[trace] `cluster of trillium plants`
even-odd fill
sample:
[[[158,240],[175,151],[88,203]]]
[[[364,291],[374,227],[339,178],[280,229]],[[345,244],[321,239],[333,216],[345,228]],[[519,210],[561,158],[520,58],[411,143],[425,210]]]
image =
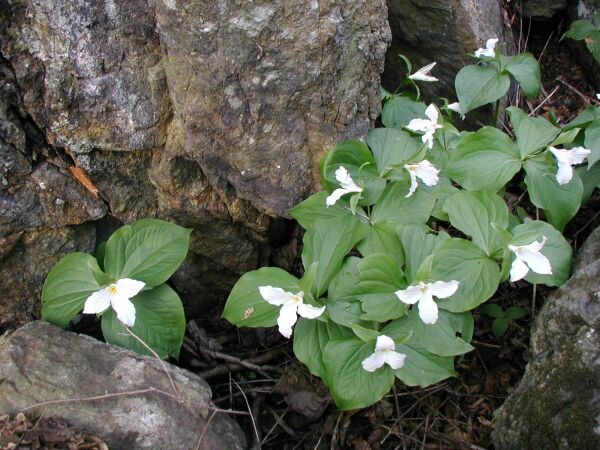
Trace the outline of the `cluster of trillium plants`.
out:
[[[492,297],[501,282],[522,280],[559,287],[570,275],[572,251],[561,231],[600,181],[600,108],[590,107],[570,123],[562,126],[514,107],[508,108],[512,135],[488,126],[473,132],[458,131],[452,121],[483,105],[496,102],[506,94],[513,78],[527,97],[539,96],[540,74],[536,59],[527,53],[507,57],[496,50],[497,39],[491,39],[474,54],[476,64],[462,68],[455,80],[458,102],[427,105],[419,101],[417,82],[434,82],[433,63],[413,73],[407,60],[408,75],[402,84],[417,92],[383,93],[382,127],[371,130],[364,140],[345,141],[331,148],[320,161],[322,189],[292,209],[291,214],[305,230],[302,254],[304,273],[300,279],[281,269],[268,266],[242,275],[229,296],[222,316],[237,326],[268,327],[276,325],[283,336],[293,339],[293,349],[298,359],[327,384],[338,407],[345,410],[370,406],[389,392],[396,378],[410,386],[427,386],[455,375],[454,358],[472,350],[473,318],[471,311]],[[547,221],[530,219],[523,208],[504,201],[508,182],[526,190],[530,202],[542,211]]]
[[[64,328],[80,313],[85,314],[100,315],[103,335],[107,342],[125,347],[145,355],[159,355],[162,359],[171,356],[177,358],[182,344],[185,328],[185,318],[182,303],[176,292],[165,283],[184,260],[187,254],[191,230],[158,219],[144,219],[120,228],[105,242],[98,247],[95,256],[79,252],[70,254],[61,259],[50,272],[45,282],[42,293],[42,318]]]

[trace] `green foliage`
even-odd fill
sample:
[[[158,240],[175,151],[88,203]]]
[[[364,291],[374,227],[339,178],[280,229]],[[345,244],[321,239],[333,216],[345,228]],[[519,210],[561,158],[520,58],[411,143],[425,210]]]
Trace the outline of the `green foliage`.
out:
[[[143,219],[131,225],[126,225],[117,230],[108,241],[99,245],[96,257],[83,253],[73,253],[61,259],[48,274],[42,293],[42,316],[45,320],[65,328],[76,315],[81,313],[91,296],[98,293],[112,293],[114,301],[107,303],[102,311],[102,331],[107,342],[128,348],[142,354],[151,355],[150,348],[162,358],[170,356],[178,357],[185,329],[184,311],[178,295],[164,283],[170,277],[187,255],[190,230],[170,223],[155,219]],[[132,296],[116,297],[118,290],[115,286],[122,280],[127,279],[143,282],[143,289]],[[125,324],[118,319],[115,310],[123,301],[132,303],[135,310],[135,320],[128,330]]]
[[[337,144],[324,155],[320,164],[322,189],[292,209],[291,214],[306,229],[302,257],[304,277],[300,280],[280,269],[264,268],[243,275],[230,294],[222,316],[238,326],[279,326],[282,333],[286,325],[293,326],[294,353],[312,372],[326,383],[340,409],[357,409],[374,403],[388,392],[396,378],[410,386],[427,386],[455,375],[454,358],[472,350],[473,318],[471,311],[491,298],[502,281],[519,277],[510,269],[527,266],[528,272],[520,277],[531,283],[559,286],[570,276],[572,252],[561,231],[600,180],[600,112],[592,107],[561,128],[542,118],[532,117],[517,107],[507,108],[513,132],[509,134],[487,125],[473,132],[459,132],[452,123],[447,100],[441,111],[419,101],[418,87],[415,94],[385,92],[381,119],[384,126],[368,132],[365,142],[356,140]],[[508,57],[488,50],[475,64],[460,70],[455,82],[462,114],[502,98],[514,78],[526,96],[536,96],[540,88],[539,64],[529,53]],[[569,180],[560,185],[556,177],[560,162],[547,147],[575,148],[584,145],[591,150],[589,167],[579,166]],[[530,221],[522,207],[510,211],[503,195],[512,179],[524,180],[530,202],[541,209],[547,221]],[[522,310],[491,305],[483,310],[494,315],[493,332],[500,336],[511,321],[521,317]],[[403,81],[403,86],[416,87],[416,81],[427,82],[428,65]],[[265,285],[281,288],[275,300],[261,296]],[[548,264],[552,273],[536,273],[529,264],[544,272],[534,261]],[[302,312],[306,305],[322,308]],[[407,60],[408,74],[413,72]]]
[[[575,40],[584,40],[588,49],[598,64],[600,64],[600,12],[594,16],[594,23],[586,20],[577,20],[572,23],[567,31],[561,39],[566,37]]]
[[[491,303],[483,306],[482,311],[487,315],[494,319],[492,322],[492,332],[497,339],[500,339],[508,329],[510,322],[524,317],[527,315],[527,311],[521,307],[512,306],[504,310],[497,304]]]

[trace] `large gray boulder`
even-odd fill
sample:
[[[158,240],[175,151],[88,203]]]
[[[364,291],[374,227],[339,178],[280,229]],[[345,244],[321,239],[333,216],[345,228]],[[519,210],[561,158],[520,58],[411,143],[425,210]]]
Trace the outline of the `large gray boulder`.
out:
[[[549,297],[536,318],[531,339],[531,358],[522,381],[496,414],[496,427],[493,434],[494,444],[498,450],[555,449],[600,449],[600,227],[587,240],[582,249],[573,275],[569,281]]]
[[[181,400],[175,398],[173,389],[163,366],[158,360],[140,356],[130,351],[103,343],[90,337],[67,332],[45,322],[38,321],[27,324],[12,334],[0,337],[0,412],[12,415],[24,410],[28,414],[42,414],[46,417],[61,417],[74,427],[86,430],[102,438],[112,450],[147,449],[191,449],[195,448],[233,450],[243,449],[246,445],[245,437],[236,422],[225,413],[215,413],[211,400],[211,390],[205,381],[196,375],[168,364],[166,366]],[[35,408],[25,409],[40,403],[45,403]],[[54,402],[63,399],[73,399],[65,402]],[[172,396],[150,390],[164,391]],[[88,398],[105,396],[94,400]]]
[[[189,311],[205,308],[215,299],[223,298],[241,273],[267,262],[274,243],[280,241],[272,217],[287,217],[288,210],[316,188],[319,158],[327,147],[340,140],[363,136],[380,112],[378,89],[387,46],[391,39],[384,0],[275,0],[270,2],[146,0],[108,0],[94,3],[87,0],[0,0],[0,238],[12,242],[19,233],[61,228],[96,221],[100,235],[107,235],[106,223],[130,222],[143,217],[160,217],[194,229],[190,256],[174,280]],[[18,294],[10,301],[39,304],[38,297]],[[9,253],[10,247],[0,242],[0,252]],[[75,165],[85,177],[72,175]]]

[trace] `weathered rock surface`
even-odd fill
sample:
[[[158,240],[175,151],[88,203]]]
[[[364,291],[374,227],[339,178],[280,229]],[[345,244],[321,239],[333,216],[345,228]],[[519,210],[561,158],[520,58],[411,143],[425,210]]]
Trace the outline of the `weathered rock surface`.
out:
[[[206,382],[194,374],[167,364],[169,372],[182,401],[167,395],[146,390],[154,389],[173,394],[173,389],[159,360],[139,356],[133,352],[99,342],[89,337],[66,332],[46,322],[31,322],[9,336],[0,337],[0,409],[3,413],[14,414],[38,403],[67,399],[80,399],[116,393],[121,395],[90,401],[71,401],[59,403],[50,403],[24,411],[29,414],[43,413],[46,417],[61,417],[73,426],[90,431],[105,440],[111,449],[180,449],[195,448],[199,441],[201,449],[243,449],[246,445],[245,438],[238,425],[229,416],[219,413],[212,417],[211,391]],[[147,391],[138,395],[131,391]]]
[[[504,24],[500,0],[482,0],[478,1],[466,0],[451,1],[441,0],[388,0],[389,18],[392,31],[392,43],[387,53],[385,69],[382,80],[385,87],[394,91],[406,74],[406,66],[398,54],[404,54],[412,61],[414,70],[432,62],[437,62],[433,75],[439,78],[440,82],[428,84],[425,94],[432,98],[436,96],[444,96],[455,102],[454,81],[456,74],[464,65],[472,63],[475,59],[470,56],[479,48],[484,46],[488,38],[496,37],[511,51],[514,47],[511,32]]]
[[[161,217],[195,229],[191,254],[175,281],[188,308],[224,295],[242,272],[267,261],[273,239],[272,217],[286,217],[288,209],[306,196],[315,187],[317,162],[325,148],[340,140],[365,134],[379,112],[378,85],[390,36],[385,0],[276,0],[271,2],[144,0],[108,0],[96,3],[83,0],[0,0],[0,237],[13,241],[18,233],[77,225],[109,216],[126,223],[142,217]],[[74,179],[71,169],[75,165],[90,178],[91,192]],[[27,294],[13,301],[39,302]]]
[[[558,13],[564,13],[567,7],[567,0],[522,0],[522,13],[524,17],[536,19],[542,18],[543,19],[549,19]]]
[[[600,229],[597,229],[585,243],[572,278],[548,299],[536,318],[531,339],[531,358],[522,381],[511,396],[496,413],[496,426],[493,436],[496,449],[600,449],[600,239]]]

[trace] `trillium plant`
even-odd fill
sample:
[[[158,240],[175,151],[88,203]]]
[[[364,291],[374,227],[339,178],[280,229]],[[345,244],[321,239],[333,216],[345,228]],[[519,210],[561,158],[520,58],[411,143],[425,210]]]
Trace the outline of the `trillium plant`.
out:
[[[125,347],[146,355],[158,354],[162,359],[171,356],[177,358],[182,344],[185,328],[185,318],[181,301],[176,292],[165,283],[184,260],[188,250],[190,230],[171,223],[155,219],[143,219],[133,224],[121,227],[105,242],[99,246],[95,256],[84,253],[73,253],[61,259],[50,272],[44,284],[42,295],[42,319],[64,328],[80,313],[100,316],[103,335],[107,342]]]
[[[493,37],[474,53],[474,64],[461,69],[455,80],[458,102],[450,103],[445,99],[427,105],[420,101],[419,83],[435,82],[433,63],[414,72],[407,59],[407,78],[400,84],[409,91],[383,92],[382,127],[371,130],[364,139],[345,141],[331,148],[320,161],[322,189],[292,209],[290,213],[304,229],[301,278],[271,266],[243,274],[228,297],[223,316],[235,325],[250,327],[279,327],[280,334],[292,340],[296,357],[329,387],[339,408],[347,410],[370,406],[388,393],[396,379],[408,385],[425,387],[455,375],[454,358],[472,350],[473,321],[472,310],[492,298],[501,283],[538,283],[560,287],[570,275],[572,251],[561,232],[600,181],[600,109],[591,106],[569,124],[560,124],[510,106],[507,133],[489,125],[474,131],[459,131],[452,122],[483,106],[499,102],[514,82],[528,98],[539,96],[540,74],[536,59],[527,52],[512,56],[502,55],[502,43]],[[529,211],[545,220],[531,219],[521,205],[504,201],[506,197],[528,199]],[[508,195],[523,185],[527,195]]]

